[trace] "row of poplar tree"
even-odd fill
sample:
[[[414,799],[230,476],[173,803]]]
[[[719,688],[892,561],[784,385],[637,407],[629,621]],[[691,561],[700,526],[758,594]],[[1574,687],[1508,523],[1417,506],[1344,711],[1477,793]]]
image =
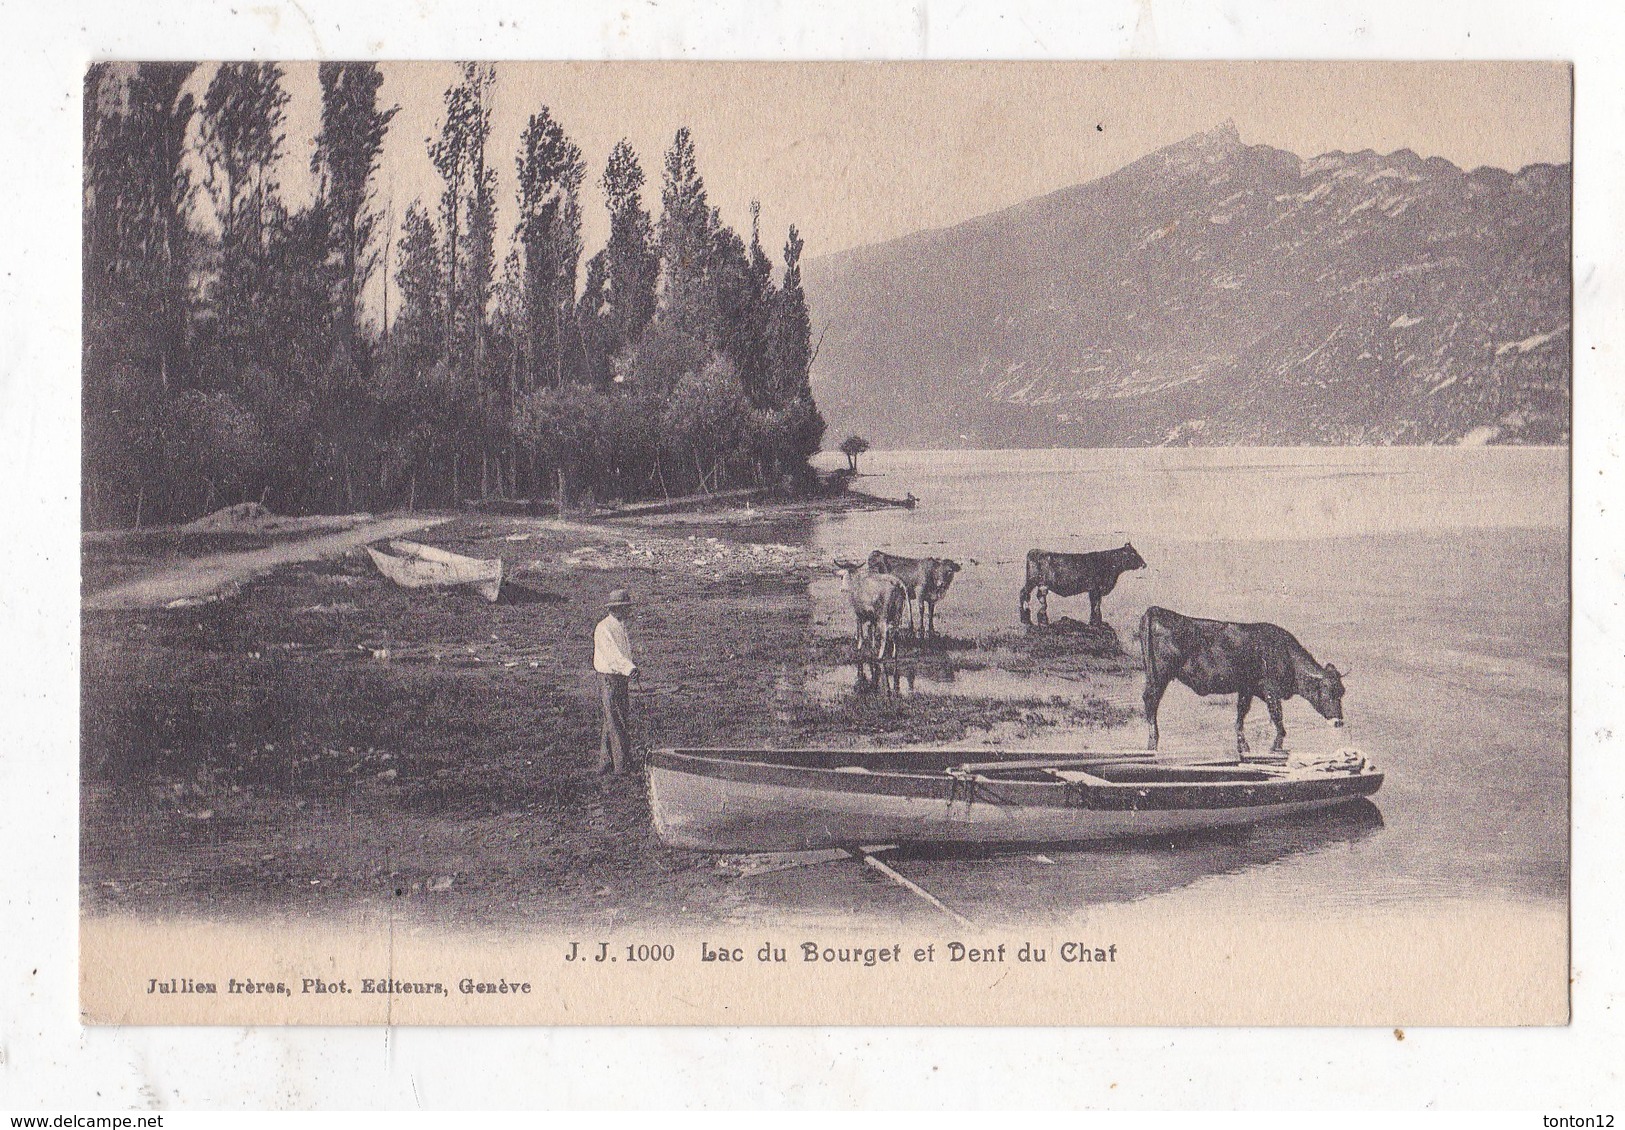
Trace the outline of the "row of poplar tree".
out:
[[[276,176],[286,148],[284,72],[272,63],[223,63],[197,98],[196,64],[94,65],[86,75],[83,387],[84,501],[87,526],[183,520],[228,503],[256,498],[283,512],[455,504],[472,497],[558,497],[562,505],[802,482],[825,429],[810,390],[811,324],[800,280],[801,237],[790,227],[780,278],[760,241],[755,206],[748,245],[711,207],[687,129],[678,130],[663,163],[658,221],[644,205],[645,174],[630,144],[616,144],[597,183],[611,219],[607,245],[583,263],[581,225],[587,169],[581,151],[544,106],[530,116],[517,151],[517,220],[499,265],[496,160],[489,146],[496,71],[467,63],[445,95],[443,122],[427,149],[444,185],[438,201],[413,203],[392,232],[374,191],[384,139],[397,108],[380,105],[381,74],[373,63],[321,63],[321,122],[309,163],[315,188],[309,204],[290,208]],[[381,319],[363,296],[383,269]]]

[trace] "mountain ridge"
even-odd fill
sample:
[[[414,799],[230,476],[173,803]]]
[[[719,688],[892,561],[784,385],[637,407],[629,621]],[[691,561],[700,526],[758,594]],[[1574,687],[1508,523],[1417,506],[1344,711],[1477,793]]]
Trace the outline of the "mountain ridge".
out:
[[[1333,151],[1307,159],[1266,145],[1247,145],[1227,123],[1155,151],[1109,174],[964,221],[808,261],[803,274],[816,323],[827,328],[814,371],[814,388],[834,435],[857,432],[888,446],[1142,446],[1166,443],[1229,444],[1567,442],[1569,397],[1568,164],[1532,163],[1515,172],[1484,166],[1467,172],[1440,157]]]

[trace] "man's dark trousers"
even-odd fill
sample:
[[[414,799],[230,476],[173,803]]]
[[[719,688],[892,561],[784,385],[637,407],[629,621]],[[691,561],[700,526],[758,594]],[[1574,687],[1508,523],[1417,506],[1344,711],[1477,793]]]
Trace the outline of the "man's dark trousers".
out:
[[[617,674],[601,673],[604,722],[601,734],[600,756],[596,769],[600,774],[611,772],[622,773],[631,765],[629,726],[629,677]]]

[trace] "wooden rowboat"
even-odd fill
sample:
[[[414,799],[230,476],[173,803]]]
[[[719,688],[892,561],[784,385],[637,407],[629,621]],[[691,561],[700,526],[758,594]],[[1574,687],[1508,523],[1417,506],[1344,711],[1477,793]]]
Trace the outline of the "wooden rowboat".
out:
[[[1080,754],[997,761],[967,761],[966,751],[878,750],[659,749],[649,755],[648,774],[653,821],[660,838],[673,847],[718,852],[782,852],[878,843],[1063,844],[1171,834],[1244,824],[1346,804],[1376,793],[1384,778],[1364,757],[1349,751],[1331,762],[1311,765],[1158,761],[1150,754]]]
[[[394,553],[386,553],[371,545],[365,548],[380,571],[396,584],[406,588],[472,585],[488,601],[494,602],[499,598],[504,566],[501,558],[488,560],[471,558],[434,547],[404,540],[391,540],[388,546]]]

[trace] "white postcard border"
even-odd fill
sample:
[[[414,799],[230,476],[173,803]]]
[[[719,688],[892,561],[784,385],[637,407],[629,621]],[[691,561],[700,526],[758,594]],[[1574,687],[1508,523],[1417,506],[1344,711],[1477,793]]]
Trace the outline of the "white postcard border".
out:
[[[0,896],[11,922],[0,994],[0,1103],[50,1102],[54,1108],[142,1105],[324,1106],[967,1105],[1175,1107],[1400,1106],[1581,1107],[1618,1096],[1617,1064],[1625,1059],[1619,826],[1625,769],[1610,705],[1625,700],[1620,583],[1625,550],[1614,505],[1625,392],[1620,370],[1624,177],[1617,140],[1625,123],[1617,72],[1621,17],[1598,4],[1542,9],[1505,2],[1181,3],[1101,6],[1032,2],[963,9],[959,4],[847,2],[770,9],[751,3],[575,4],[564,14],[517,3],[429,0],[379,11],[364,3],[310,0],[194,10],[189,4],[64,3],[9,12],[7,163],[17,193],[3,235],[5,462],[8,529],[37,531],[19,542],[7,592],[6,713],[13,725],[0,771],[11,814],[0,837],[8,851]],[[361,1030],[81,1029],[77,1022],[77,460],[79,80],[91,57],[311,57],[857,57],[1564,58],[1576,61],[1576,208],[1573,888],[1575,1021],[1568,1029],[1426,1032],[1253,1030]]]

